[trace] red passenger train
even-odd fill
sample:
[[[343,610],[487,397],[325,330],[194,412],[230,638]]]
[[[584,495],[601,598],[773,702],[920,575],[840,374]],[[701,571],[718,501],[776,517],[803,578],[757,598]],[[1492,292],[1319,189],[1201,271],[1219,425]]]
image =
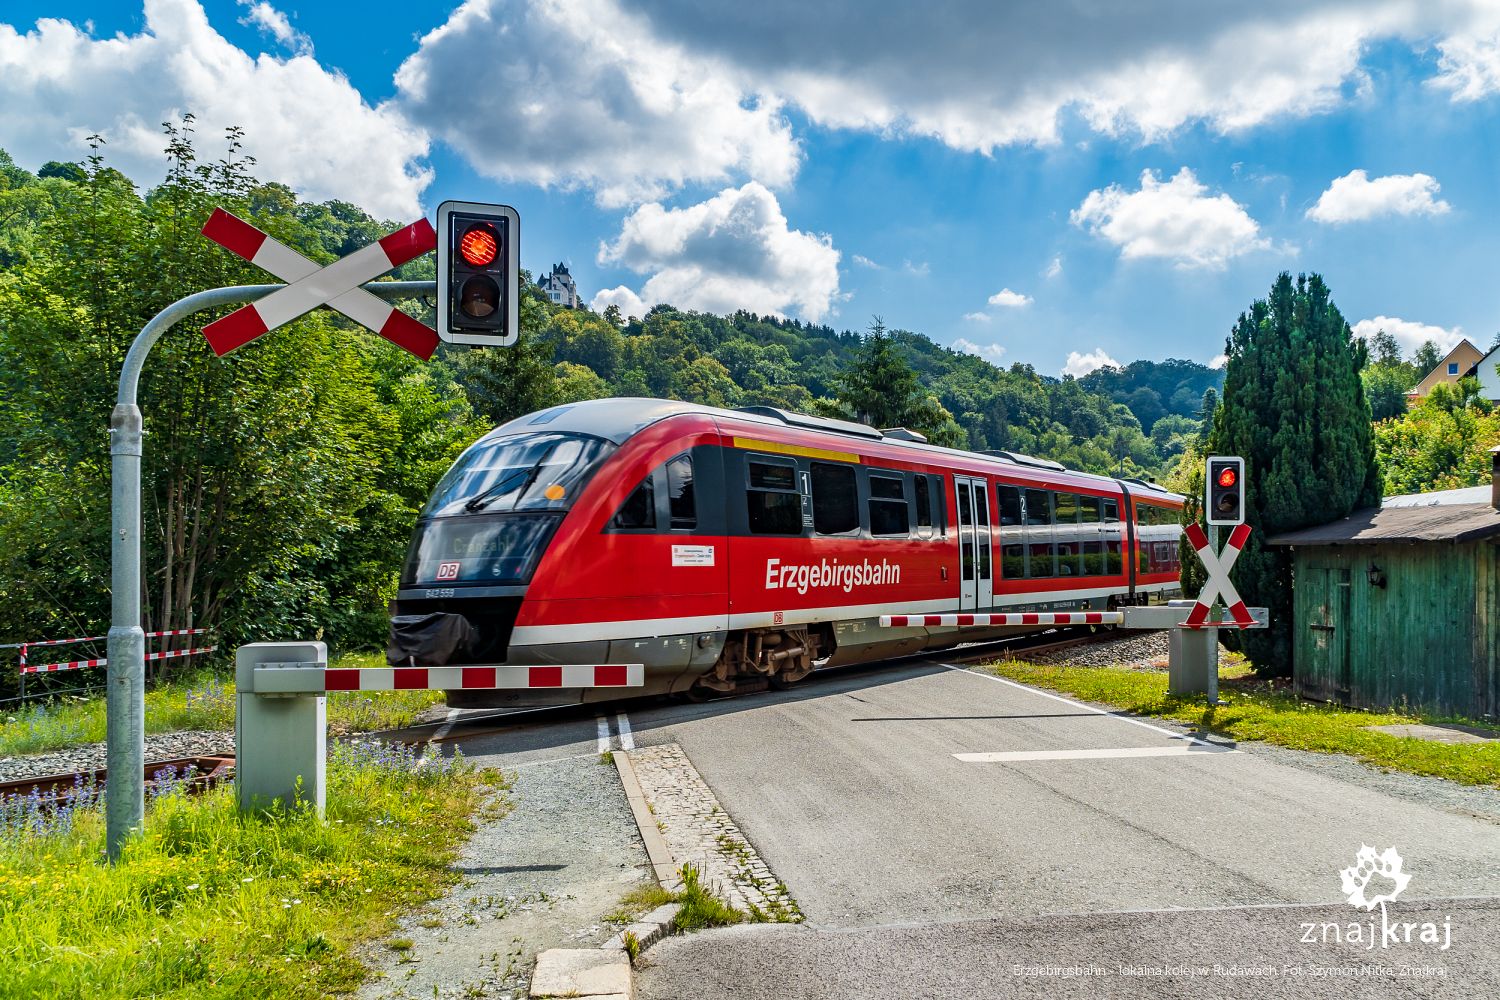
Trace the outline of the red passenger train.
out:
[[[394,604],[389,660],[401,664],[646,664],[646,693],[725,691],[762,678],[779,687],[800,680],[815,668],[866,661],[1025,631],[1017,628],[879,628],[880,614],[1101,609],[1177,592],[1180,497],[1155,485],[1070,471],[1053,462],[1005,452],[974,453],[928,445],[920,434],[757,407],[729,410],[654,399],[616,398],[557,406],[504,424],[471,446],[439,482],[415,530]],[[551,692],[449,691],[450,706],[556,704],[621,696],[621,692],[577,689]]]

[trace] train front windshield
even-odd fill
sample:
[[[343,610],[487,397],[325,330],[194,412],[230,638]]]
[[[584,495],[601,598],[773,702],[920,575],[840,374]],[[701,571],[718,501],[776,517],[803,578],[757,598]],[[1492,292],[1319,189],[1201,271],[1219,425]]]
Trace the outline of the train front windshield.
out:
[[[616,446],[604,440],[575,434],[545,433],[509,436],[483,442],[468,450],[442,478],[423,512],[402,573],[402,586],[449,585],[456,583],[516,584],[526,582],[554,529],[595,470]]]

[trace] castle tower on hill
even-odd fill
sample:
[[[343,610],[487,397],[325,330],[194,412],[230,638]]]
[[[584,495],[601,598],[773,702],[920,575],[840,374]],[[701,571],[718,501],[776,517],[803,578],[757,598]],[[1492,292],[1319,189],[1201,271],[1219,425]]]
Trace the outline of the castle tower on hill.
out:
[[[560,262],[555,265],[550,274],[542,277],[538,284],[548,296],[552,302],[569,308],[579,308],[580,303],[575,283],[565,264]]]

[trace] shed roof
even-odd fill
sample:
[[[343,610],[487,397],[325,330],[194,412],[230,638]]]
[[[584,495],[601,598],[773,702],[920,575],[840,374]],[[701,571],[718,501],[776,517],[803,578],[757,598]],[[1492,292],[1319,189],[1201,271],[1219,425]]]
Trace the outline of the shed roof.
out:
[[[1423,507],[1427,506],[1488,504],[1493,489],[1490,485],[1384,497],[1381,506],[1387,508],[1400,507]]]
[[[1321,525],[1278,534],[1268,539],[1268,544],[1301,546],[1439,542],[1462,543],[1500,535],[1500,511],[1486,503],[1474,504],[1447,504],[1435,506],[1369,508],[1356,511],[1343,519]]]

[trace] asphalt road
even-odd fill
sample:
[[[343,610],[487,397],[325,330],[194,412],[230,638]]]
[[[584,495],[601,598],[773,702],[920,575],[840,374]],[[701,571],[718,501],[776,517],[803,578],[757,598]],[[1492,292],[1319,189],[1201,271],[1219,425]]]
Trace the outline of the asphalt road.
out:
[[[1267,997],[1500,995],[1500,795],[1407,776],[1391,776],[1336,758],[1202,740],[972,672],[919,663],[816,677],[790,692],[695,706],[640,702],[626,707],[634,741],[681,743],[730,815],[798,899],[809,926],[736,928],[663,943],[638,979],[643,997],[862,997],[1062,995]],[[1302,923],[1368,923],[1372,916],[1347,904],[1338,877],[1363,844],[1399,850],[1411,883],[1386,914],[1389,922],[1449,924],[1451,945],[1304,942]],[[472,739],[475,750],[531,758],[590,751],[597,724],[590,711]]]

